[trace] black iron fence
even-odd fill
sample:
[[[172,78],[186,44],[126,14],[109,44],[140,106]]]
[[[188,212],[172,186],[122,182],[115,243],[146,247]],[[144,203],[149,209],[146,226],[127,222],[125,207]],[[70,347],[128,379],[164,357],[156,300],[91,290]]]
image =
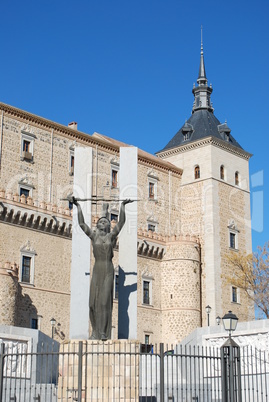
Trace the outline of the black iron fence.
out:
[[[269,402],[268,389],[269,380],[268,353],[251,347],[241,348],[240,353],[238,351],[222,350],[222,357],[219,349],[198,347],[183,347],[167,348],[162,344],[141,348],[140,343],[124,341],[92,342],[66,343],[60,346],[56,344],[49,349],[44,346],[38,351],[29,350],[29,347],[17,343],[1,344],[0,357],[0,402],[28,402],[32,401],[49,402],[77,401],[82,402],[110,401],[135,402],[218,402],[227,400],[235,402]],[[232,363],[236,365],[233,377],[229,377]]]

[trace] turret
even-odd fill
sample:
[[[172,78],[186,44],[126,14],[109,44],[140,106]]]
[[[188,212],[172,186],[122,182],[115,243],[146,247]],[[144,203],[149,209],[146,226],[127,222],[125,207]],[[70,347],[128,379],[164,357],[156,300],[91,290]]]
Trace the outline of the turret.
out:
[[[0,320],[0,324],[13,326],[16,325],[16,302],[18,290],[18,271],[16,265],[11,265],[10,262],[6,262],[6,263],[0,266],[0,303],[1,307]]]

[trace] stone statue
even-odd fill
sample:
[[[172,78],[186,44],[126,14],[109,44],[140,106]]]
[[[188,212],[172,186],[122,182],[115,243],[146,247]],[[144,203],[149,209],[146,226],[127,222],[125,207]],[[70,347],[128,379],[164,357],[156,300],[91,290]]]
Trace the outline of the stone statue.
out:
[[[113,248],[116,243],[117,237],[125,222],[125,205],[133,201],[129,199],[122,201],[118,223],[115,226],[110,232],[110,222],[108,216],[108,204],[103,205],[104,212],[97,222],[96,230],[92,230],[85,222],[81,207],[76,198],[69,195],[69,201],[76,205],[78,212],[78,221],[81,228],[92,241],[93,252],[95,260],[90,286],[90,299],[89,303],[90,317],[92,332],[90,339],[104,340],[111,339],[112,314],[113,300],[114,268],[112,263],[113,253]]]

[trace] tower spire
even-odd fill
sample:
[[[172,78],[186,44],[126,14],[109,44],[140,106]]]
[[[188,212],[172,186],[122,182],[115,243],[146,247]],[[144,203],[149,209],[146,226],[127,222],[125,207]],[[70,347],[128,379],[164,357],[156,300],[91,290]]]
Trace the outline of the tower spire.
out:
[[[198,80],[206,80],[206,76],[204,60],[203,49],[203,38],[202,36],[203,32],[203,28],[201,24],[201,45],[200,60],[200,64]],[[198,83],[199,85],[199,82]],[[206,83],[207,85],[207,82]]]
[[[192,112],[193,113],[198,110],[205,109],[211,112],[213,112],[213,108],[212,106],[210,97],[213,90],[211,84],[209,88],[208,85],[208,81],[206,75],[204,59],[203,38],[203,28],[201,25],[201,41],[200,60],[199,73],[197,81],[198,87],[194,86],[192,91],[195,97]]]

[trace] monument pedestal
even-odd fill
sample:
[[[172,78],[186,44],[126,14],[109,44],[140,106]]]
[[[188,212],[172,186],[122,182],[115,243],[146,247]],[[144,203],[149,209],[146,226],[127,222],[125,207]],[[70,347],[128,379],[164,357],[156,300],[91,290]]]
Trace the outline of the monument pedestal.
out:
[[[59,368],[58,397],[60,401],[74,400],[78,399],[84,402],[111,401],[118,401],[135,402],[139,400],[139,374],[140,344],[138,341],[124,340],[110,340],[106,341],[86,340],[81,341],[77,340],[71,340],[60,345]]]

